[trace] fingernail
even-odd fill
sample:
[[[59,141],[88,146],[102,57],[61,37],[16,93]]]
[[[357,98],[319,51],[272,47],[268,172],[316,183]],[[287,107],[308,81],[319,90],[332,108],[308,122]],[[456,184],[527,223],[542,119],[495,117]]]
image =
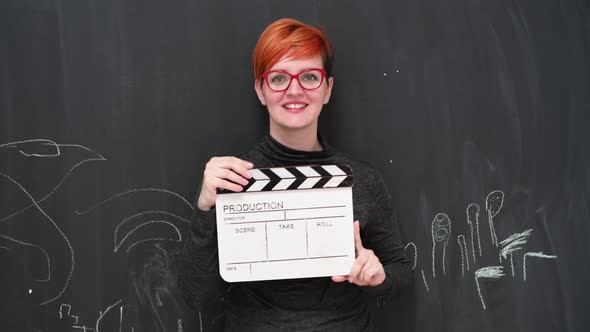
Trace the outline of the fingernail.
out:
[[[251,162],[248,162],[248,167],[251,168],[254,166]]]
[[[249,171],[247,171],[246,174],[248,178],[251,178],[252,177],[252,173]]]

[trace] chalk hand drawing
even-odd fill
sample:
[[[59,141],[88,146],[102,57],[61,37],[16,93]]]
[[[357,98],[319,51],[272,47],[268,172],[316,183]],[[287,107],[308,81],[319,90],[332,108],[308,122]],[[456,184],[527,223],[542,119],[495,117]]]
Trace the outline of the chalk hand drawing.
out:
[[[498,279],[505,276],[503,270],[503,266],[488,266],[490,267],[479,268],[475,273],[475,282],[477,289],[482,305],[483,309],[486,310],[486,305],[482,295],[480,284],[479,280],[484,278],[491,279]]]
[[[471,203],[473,204],[469,204],[466,210],[467,219],[467,223],[469,227],[471,244],[472,252],[473,263],[475,264],[476,260],[474,237],[476,238],[477,242],[477,246],[480,258],[482,255],[482,251],[480,238],[479,225],[479,215],[480,209],[479,205]],[[474,223],[475,225],[475,235],[474,232]]]
[[[468,272],[470,269],[469,256],[464,235],[459,235],[457,238],[457,243],[458,241],[459,248],[461,255],[461,266],[462,276],[463,278],[465,272],[465,268],[466,268]]]
[[[523,249],[523,247],[528,241],[531,235],[533,230],[529,229],[521,233],[516,233],[512,235],[506,239],[500,242],[500,246],[499,259],[501,264],[502,259],[507,259],[510,255],[510,265],[513,278],[515,276],[513,258],[513,254],[518,251]]]
[[[522,232],[516,233],[499,242],[494,224],[494,220],[500,212],[504,203],[504,193],[500,190],[493,190],[485,198],[485,210],[487,214],[492,242],[498,251],[497,257],[501,265],[493,266],[486,266],[478,269],[476,263],[482,257],[482,249],[479,231],[479,218],[480,208],[478,204],[472,203],[468,205],[465,212],[467,219],[466,235],[461,234],[457,236],[457,247],[460,253],[461,263],[461,279],[469,272],[473,270],[476,289],[484,311],[487,307],[481,284],[482,279],[489,279],[496,280],[506,275],[508,265],[513,278],[516,274],[514,263],[515,255],[523,251],[530,241],[534,229],[528,229]],[[446,247],[451,236],[451,220],[447,214],[441,212],[436,214],[432,222],[431,234],[432,238],[432,274],[434,279],[442,264],[443,275],[445,275],[446,258]],[[538,259],[557,259],[558,255],[549,255],[542,252],[526,252],[523,256],[523,281],[527,281],[527,266],[533,258]],[[414,252],[414,260],[411,269],[416,271],[418,246],[413,242],[408,242],[404,248],[407,253],[410,246]],[[423,283],[428,294],[430,289],[423,269],[420,269]],[[469,251],[469,241],[472,245]],[[421,203],[425,200],[421,196]],[[475,252],[479,252],[479,258]]]
[[[488,219],[492,243],[497,247],[498,245],[498,241],[493,218],[498,214],[501,209],[503,205],[504,199],[504,193],[499,190],[495,190],[488,194],[486,198],[486,211],[488,215]]]
[[[548,255],[544,254],[541,252],[528,252],[523,255],[523,281],[525,281],[526,283],[527,277],[527,257],[539,258],[544,259],[556,259],[559,257],[555,255]]]
[[[407,252],[408,247],[413,247],[413,256],[414,258],[412,266],[412,270],[416,269],[417,261],[418,254],[416,245],[412,242],[409,242],[409,244],[408,242],[404,248],[405,251]]]
[[[422,278],[423,282],[428,293],[430,290],[428,284],[426,280],[425,274],[423,269],[421,270]]]
[[[445,262],[446,249],[451,233],[451,221],[447,214],[442,213],[438,213],[434,218],[432,224],[432,267],[433,277],[436,277],[436,248],[438,242],[442,248],[442,257],[441,262],[443,274],[444,276],[446,273],[446,267],[445,269],[446,261]]]

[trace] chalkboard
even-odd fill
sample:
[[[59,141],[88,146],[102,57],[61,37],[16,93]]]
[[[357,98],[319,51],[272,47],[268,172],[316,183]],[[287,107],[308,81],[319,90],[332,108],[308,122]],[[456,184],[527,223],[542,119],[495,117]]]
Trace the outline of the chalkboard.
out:
[[[335,53],[333,97],[320,118],[321,133],[329,144],[375,166],[383,174],[395,203],[407,255],[413,264],[414,284],[389,305],[373,309],[379,331],[580,331],[589,329],[590,255],[590,136],[590,9],[587,1],[327,1],[181,1],[3,0],[0,9],[0,331],[218,331],[224,326],[219,303],[203,314],[189,311],[176,287],[175,258],[188,229],[203,167],[212,155],[233,155],[248,149],[266,132],[267,115],[254,94],[250,54],[262,29],[277,18],[291,17],[325,28]]]

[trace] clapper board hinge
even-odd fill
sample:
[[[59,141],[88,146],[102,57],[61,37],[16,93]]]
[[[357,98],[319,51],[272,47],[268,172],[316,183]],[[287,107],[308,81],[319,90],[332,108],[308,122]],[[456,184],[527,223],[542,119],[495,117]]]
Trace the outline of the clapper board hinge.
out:
[[[353,183],[353,178],[351,166],[344,164],[333,164],[331,165],[315,165],[263,168],[251,169],[252,177],[241,192],[279,191],[284,190],[315,189],[326,188],[352,187]],[[219,189],[218,193],[222,194],[233,193],[231,190]]]

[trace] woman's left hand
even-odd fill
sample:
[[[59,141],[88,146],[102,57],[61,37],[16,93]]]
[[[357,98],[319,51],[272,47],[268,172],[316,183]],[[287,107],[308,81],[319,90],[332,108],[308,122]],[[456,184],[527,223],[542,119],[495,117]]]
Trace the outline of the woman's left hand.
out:
[[[358,220],[354,222],[354,240],[355,244],[356,258],[353,264],[349,275],[343,276],[333,276],[332,279],[335,282],[339,282],[348,281],[359,286],[379,286],[385,279],[385,272],[383,267],[378,258],[372,250],[363,247],[360,235],[360,226]]]

